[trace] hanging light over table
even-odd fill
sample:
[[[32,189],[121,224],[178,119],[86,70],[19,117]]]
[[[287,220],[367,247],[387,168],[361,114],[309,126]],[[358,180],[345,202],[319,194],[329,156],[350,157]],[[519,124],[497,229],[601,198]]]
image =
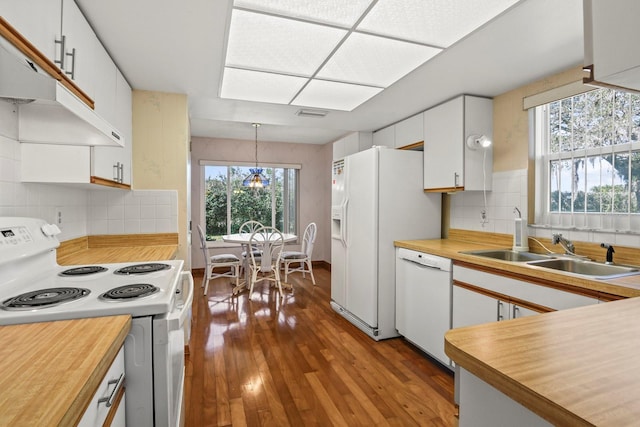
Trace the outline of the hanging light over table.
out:
[[[263,169],[258,167],[258,149],[257,130],[260,125],[259,123],[253,123],[252,125],[255,129],[255,156],[256,164],[255,168],[250,168],[250,173],[243,181],[243,186],[253,188],[261,188],[269,186],[270,180],[262,175]]]

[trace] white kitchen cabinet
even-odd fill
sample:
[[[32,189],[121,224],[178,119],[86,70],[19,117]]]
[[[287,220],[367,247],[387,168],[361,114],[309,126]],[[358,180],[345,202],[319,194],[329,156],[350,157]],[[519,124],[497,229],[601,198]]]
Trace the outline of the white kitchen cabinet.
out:
[[[13,27],[26,38],[40,51],[53,62],[57,57],[59,50],[55,42],[60,36],[61,20],[61,0],[0,0],[0,15]]]
[[[453,284],[453,296],[452,327],[455,328],[497,321],[507,320],[539,314],[540,312],[527,308],[520,304],[510,302],[508,298],[502,299]]]
[[[126,422],[125,417],[125,405],[124,392],[125,375],[124,346],[123,346],[109,368],[78,424],[78,427],[88,427],[103,426],[108,416],[112,411],[115,416],[111,419],[110,427],[124,427]]]
[[[423,141],[424,137],[424,117],[422,112],[395,124],[395,141],[394,148],[403,148]]]
[[[552,288],[501,275],[478,270],[472,268],[454,265],[453,272],[453,283],[452,324],[453,328],[495,321],[506,320],[532,315],[551,310],[560,310],[599,303],[597,298]]]
[[[373,133],[373,146],[383,146],[391,148],[395,148],[395,125],[392,125],[385,128],[379,130]]]
[[[584,12],[584,49],[584,66],[593,66],[591,78],[597,82],[640,91],[640,46],[637,42],[637,19],[640,14],[640,3],[636,0],[614,0],[604,1],[584,0],[583,4]]]
[[[112,123],[119,130],[124,143],[124,147],[92,147],[91,166],[91,175],[112,180],[127,185],[131,185],[132,139],[132,94],[131,89],[124,77],[117,69],[116,71],[116,87],[113,108],[115,112]]]
[[[372,132],[354,132],[338,140],[333,143],[333,160],[341,159],[347,156],[370,148],[373,144],[373,139]]]
[[[472,135],[483,135],[492,140],[492,114],[493,104],[491,99],[463,95],[439,105],[424,112],[424,187],[426,191],[441,192],[447,192],[467,190],[491,190],[491,178],[493,163],[491,147],[483,150],[469,148],[466,143],[467,138]]]

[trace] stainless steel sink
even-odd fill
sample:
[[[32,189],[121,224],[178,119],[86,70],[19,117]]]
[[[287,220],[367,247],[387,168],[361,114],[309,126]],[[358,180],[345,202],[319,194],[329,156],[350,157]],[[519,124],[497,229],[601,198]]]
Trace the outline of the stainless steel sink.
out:
[[[579,275],[587,276],[594,279],[608,279],[631,275],[640,274],[639,268],[614,265],[609,265],[590,261],[575,259],[559,258],[557,259],[552,259],[533,261],[527,262],[531,266],[546,268]]]
[[[462,251],[459,253],[472,255],[504,261],[519,262],[527,262],[537,260],[546,260],[551,259],[549,256],[527,252],[518,252],[507,249],[492,249],[490,250],[484,250]]]

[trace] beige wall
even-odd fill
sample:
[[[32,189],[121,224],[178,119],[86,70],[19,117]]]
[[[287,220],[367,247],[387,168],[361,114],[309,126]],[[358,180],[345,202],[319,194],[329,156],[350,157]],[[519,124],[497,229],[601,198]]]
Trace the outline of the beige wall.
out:
[[[133,144],[132,153],[133,175],[133,188],[137,190],[151,189],[178,190],[178,220],[179,248],[177,258],[186,260],[185,269],[190,269],[188,222],[188,195],[187,174],[189,155],[189,127],[187,95],[177,94],[133,90]]]
[[[494,98],[493,115],[493,127],[494,148],[493,171],[497,172],[524,169],[528,168],[528,113],[523,108],[523,101],[524,97],[543,92],[582,79],[582,67],[576,67],[560,73],[512,90]]]
[[[260,142],[259,138],[258,159],[263,163],[301,164],[300,181],[300,211],[299,216],[300,234],[308,223],[315,222],[318,228],[317,238],[314,246],[313,259],[330,262],[330,223],[331,183],[332,144],[319,145],[272,142]],[[200,160],[251,162],[255,160],[255,140],[239,140],[193,137],[191,159],[192,165],[191,180],[192,202],[192,219],[194,224],[200,224],[203,211],[200,194],[202,181]],[[198,245],[194,243],[192,250],[193,264],[196,269],[204,267],[203,258]],[[247,134],[251,135],[252,131],[249,127]],[[224,251],[229,252],[228,248]]]

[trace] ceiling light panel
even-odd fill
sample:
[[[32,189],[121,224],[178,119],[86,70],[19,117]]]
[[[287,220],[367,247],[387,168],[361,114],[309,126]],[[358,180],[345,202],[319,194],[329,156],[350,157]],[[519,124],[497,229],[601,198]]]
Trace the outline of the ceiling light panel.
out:
[[[221,90],[221,97],[224,98],[283,104],[288,104],[291,100],[308,79],[304,78],[268,73],[229,68],[225,68]]]
[[[387,87],[407,74],[441,51],[442,50],[426,46],[360,33],[352,33],[318,73],[317,77],[324,79],[344,81],[382,87]]]
[[[515,4],[519,0],[379,0],[359,25],[357,30],[414,41],[438,47],[447,47],[459,40]]]
[[[232,13],[227,50],[226,65],[232,67],[274,72],[304,76],[311,76],[346,34],[345,30],[288,19],[234,9]]]
[[[341,0],[307,1],[293,0],[271,0],[267,2],[263,0],[234,0],[234,7],[244,8],[261,11],[267,13],[294,17],[300,19],[351,28],[365,11],[372,2],[372,0],[351,0],[347,1]]]
[[[346,111],[350,111],[377,94],[383,89],[379,88],[320,80],[312,80],[292,102],[293,105],[306,106]]]

